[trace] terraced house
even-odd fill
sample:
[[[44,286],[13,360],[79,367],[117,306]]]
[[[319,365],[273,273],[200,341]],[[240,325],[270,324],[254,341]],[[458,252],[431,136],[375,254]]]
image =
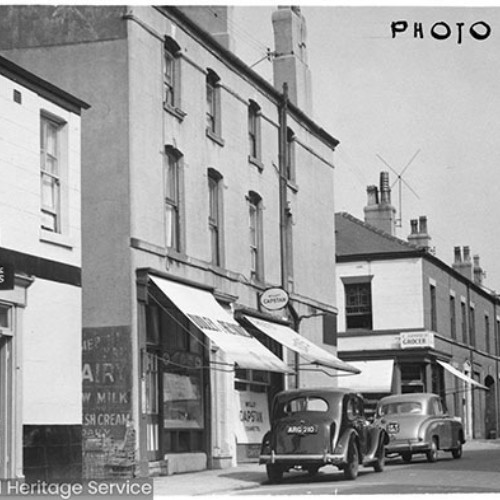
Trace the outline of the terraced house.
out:
[[[268,428],[269,399],[283,387],[335,384],[338,371],[357,371],[336,357],[336,321],[333,151],[339,142],[311,119],[310,75],[305,42],[305,21],[298,7],[277,8],[272,19],[275,32],[274,85],[268,83],[234,55],[230,31],[231,7],[1,6],[0,11],[0,51],[86,99],[93,106],[83,118],[83,391],[84,475],[91,478],[110,475],[168,473],[218,467],[256,459],[263,434]],[[264,302],[261,294],[270,289]]]

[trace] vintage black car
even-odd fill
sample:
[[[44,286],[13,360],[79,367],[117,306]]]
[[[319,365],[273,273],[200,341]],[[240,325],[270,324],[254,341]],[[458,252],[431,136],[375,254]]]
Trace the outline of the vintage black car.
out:
[[[460,420],[447,414],[444,410],[441,399],[438,395],[430,393],[415,393],[388,396],[381,399],[377,404],[376,415],[377,421],[385,427],[390,439],[385,451],[389,457],[400,455],[405,462],[410,463],[414,454],[425,454],[428,461],[433,462],[437,461],[439,449],[451,452],[453,457],[457,459],[462,456],[462,446],[465,441],[464,429]]]
[[[280,482],[284,473],[292,469],[301,469],[314,476],[322,466],[333,465],[342,470],[346,479],[356,479],[360,465],[373,467],[376,472],[383,472],[385,460],[385,445],[388,441],[388,437],[384,429],[378,425],[367,421],[364,414],[364,404],[362,396],[347,389],[335,388],[311,388],[282,391],[275,396],[272,407],[271,422],[271,429],[263,438],[259,464],[266,464],[268,478],[272,482]]]

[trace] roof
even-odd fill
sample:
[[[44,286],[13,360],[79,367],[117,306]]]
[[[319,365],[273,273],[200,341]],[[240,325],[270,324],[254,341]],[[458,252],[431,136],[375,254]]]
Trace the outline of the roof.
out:
[[[49,82],[30,72],[6,58],[0,55],[0,74],[37,94],[69,111],[79,115],[81,114],[81,110],[90,108],[90,105]]]
[[[345,212],[335,213],[336,243],[336,257],[362,255],[395,253],[412,254],[417,254],[422,255],[425,251],[416,246],[389,234],[369,224],[364,222]]]

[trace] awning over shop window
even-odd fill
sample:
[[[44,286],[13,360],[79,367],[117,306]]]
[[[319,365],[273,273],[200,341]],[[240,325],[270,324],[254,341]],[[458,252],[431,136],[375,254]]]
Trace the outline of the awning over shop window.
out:
[[[274,323],[248,316],[243,317],[247,320],[259,330],[284,346],[294,351],[310,363],[320,365],[329,368],[354,373],[359,373],[358,369],[342,361],[333,354],[321,348],[296,332],[287,326]]]
[[[271,371],[287,373],[291,372],[287,365],[239,325],[227,311],[218,303],[210,292],[154,276],[149,276],[153,282],[181,311],[185,316],[225,353],[229,359],[241,368]]]
[[[443,361],[437,360],[438,363],[449,372],[455,376],[468,383],[475,386],[485,390],[490,390],[486,386],[476,381],[470,377],[461,372],[448,363]]]
[[[361,393],[390,393],[392,389],[392,383],[394,363],[393,359],[387,360],[352,361],[350,364],[362,372],[352,376],[345,376],[339,379],[339,386],[354,390]]]

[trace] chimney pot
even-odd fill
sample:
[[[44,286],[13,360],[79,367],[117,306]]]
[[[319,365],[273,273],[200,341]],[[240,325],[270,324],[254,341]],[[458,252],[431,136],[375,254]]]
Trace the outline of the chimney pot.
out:
[[[464,246],[463,248],[463,252],[464,262],[470,262],[470,250],[469,246]]]
[[[454,262],[457,263],[461,263],[462,261],[461,251],[461,247],[459,246],[455,246],[454,249]]]
[[[427,234],[427,217],[425,216],[420,216],[419,219],[419,233],[422,234]]]
[[[389,177],[389,173],[383,170],[380,174],[380,183],[381,203],[391,204],[390,194]]]
[[[367,187],[368,203],[369,206],[378,205],[379,200],[378,199],[378,190],[377,186],[373,185]]]
[[[418,221],[415,219],[414,219],[410,221],[411,227],[411,234],[413,235],[418,234]]]

